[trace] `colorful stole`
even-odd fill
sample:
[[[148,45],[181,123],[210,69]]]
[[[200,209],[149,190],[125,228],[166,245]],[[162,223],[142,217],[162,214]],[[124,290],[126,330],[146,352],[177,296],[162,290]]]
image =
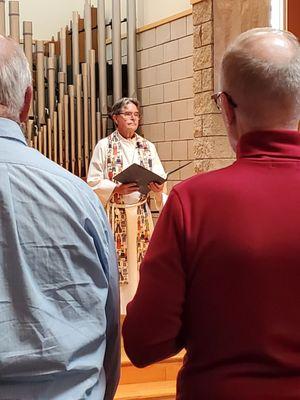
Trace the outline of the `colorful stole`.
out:
[[[127,249],[127,232],[126,207],[122,195],[115,194],[111,199],[108,205],[108,216],[114,231],[114,237],[118,256],[119,276],[120,284],[129,284],[128,270]],[[139,202],[133,206],[137,207],[137,261],[138,269],[146,251],[150,239],[151,231],[149,221],[151,214],[147,206],[147,196],[141,194]],[[112,182],[115,175],[123,171],[123,157],[117,130],[108,137],[108,146],[107,165],[108,177]],[[152,157],[148,142],[140,136],[136,135],[137,139],[136,143],[136,147],[141,165],[146,168],[152,170]]]

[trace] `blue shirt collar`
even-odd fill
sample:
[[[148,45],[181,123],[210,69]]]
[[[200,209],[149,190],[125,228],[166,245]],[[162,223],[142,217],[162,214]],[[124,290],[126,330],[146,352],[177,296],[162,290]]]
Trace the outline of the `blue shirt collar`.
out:
[[[27,143],[19,124],[12,120],[5,118],[0,117],[0,137],[7,138],[19,141],[26,145],[27,145]]]

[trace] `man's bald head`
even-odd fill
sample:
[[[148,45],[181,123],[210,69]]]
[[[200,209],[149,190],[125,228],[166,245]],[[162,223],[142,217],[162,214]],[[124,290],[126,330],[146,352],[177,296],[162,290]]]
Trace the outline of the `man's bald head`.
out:
[[[257,28],[243,33],[229,46],[224,55],[222,62],[221,80],[222,90],[230,94],[238,106],[241,118],[244,118],[252,129],[289,128],[296,124],[300,116],[300,47],[297,38],[291,33],[270,28]]]
[[[27,90],[31,85],[31,72],[26,57],[19,44],[12,39],[0,35],[0,116],[9,118],[19,122],[21,113],[24,106],[25,96]]]

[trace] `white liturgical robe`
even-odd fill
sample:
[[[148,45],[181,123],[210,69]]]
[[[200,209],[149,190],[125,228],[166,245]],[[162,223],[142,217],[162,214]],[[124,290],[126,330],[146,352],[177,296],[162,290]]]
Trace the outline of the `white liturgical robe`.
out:
[[[137,205],[135,208],[134,204],[138,204],[140,200],[140,192],[135,192],[123,196],[124,204],[133,206],[126,207],[127,233],[127,249],[128,271],[129,280],[128,284],[122,285],[120,289],[121,295],[121,314],[126,314],[126,305],[133,297],[137,287],[139,276],[137,258]],[[94,150],[88,173],[87,181],[98,196],[105,208],[108,207],[113,191],[118,184],[108,179],[107,157],[109,141],[107,137],[98,142]],[[123,170],[135,163],[140,164],[140,159],[137,147],[137,140],[136,136],[130,139],[126,139],[117,132],[120,142],[120,146],[123,162]],[[165,172],[153,143],[147,142],[151,153],[152,163],[152,171],[160,176],[165,177]],[[166,197],[166,193],[154,193],[156,207],[160,209],[164,204]],[[149,225],[153,228],[152,218]]]

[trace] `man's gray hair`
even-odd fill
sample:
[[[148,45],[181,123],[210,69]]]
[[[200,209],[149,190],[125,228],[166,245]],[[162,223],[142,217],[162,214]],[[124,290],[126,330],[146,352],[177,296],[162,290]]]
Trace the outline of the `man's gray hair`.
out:
[[[129,104],[134,104],[140,112],[140,104],[138,100],[134,98],[123,97],[114,103],[112,107],[110,112],[110,116],[116,115],[120,114],[123,110],[123,108]]]
[[[0,104],[8,109],[6,117],[19,121],[19,116],[24,104],[24,101],[26,90],[32,84],[32,78],[31,73],[27,59],[19,44],[16,43],[13,39],[9,38],[0,37],[0,40],[6,40],[10,42],[9,50],[5,53],[3,50],[0,59]]]
[[[299,113],[300,103],[300,48],[298,40],[294,35],[289,32],[271,28],[256,28],[243,33],[229,46],[224,55],[222,62],[222,81],[223,90],[228,90],[229,94],[238,93],[251,99],[259,98],[261,94],[261,101],[270,102],[273,106],[281,103],[289,106],[292,115],[294,113],[295,119]],[[283,39],[288,43],[290,51],[290,57],[281,57],[259,56],[253,51],[257,39],[269,36],[277,37]],[[234,99],[237,103],[239,99]],[[256,107],[260,107],[259,102]]]

